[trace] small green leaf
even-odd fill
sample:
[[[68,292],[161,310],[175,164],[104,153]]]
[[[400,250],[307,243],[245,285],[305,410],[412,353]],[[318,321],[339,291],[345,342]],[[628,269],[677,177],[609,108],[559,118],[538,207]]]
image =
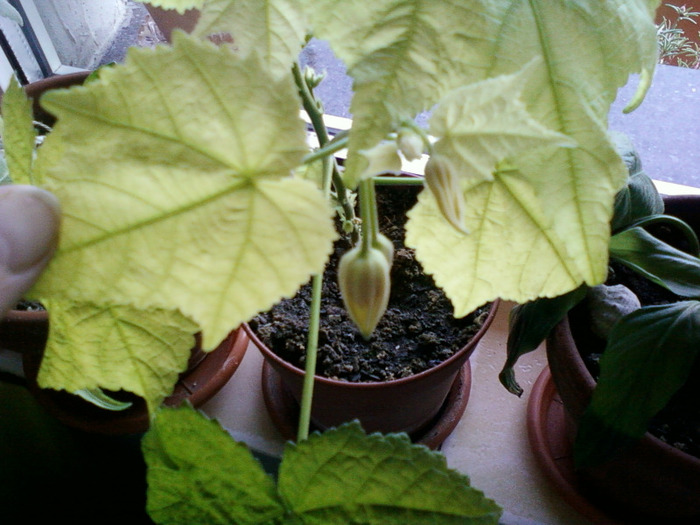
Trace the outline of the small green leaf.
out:
[[[614,327],[600,363],[601,373],[590,404],[580,422],[574,450],[575,463],[579,467],[594,465],[609,458],[619,449],[633,442],[645,433],[650,419],[663,408],[672,396],[686,381],[700,352],[697,342],[700,338],[700,301],[687,301],[667,305],[646,307],[639,309],[620,320]]]
[[[634,227],[613,235],[610,241],[610,256],[652,281],[670,290],[680,296],[692,298],[700,298],[700,259],[677,249],[658,239],[640,227]]]
[[[513,368],[520,357],[536,349],[547,337],[551,331],[566,315],[569,311],[586,296],[586,287],[580,287],[575,290],[559,297],[538,299],[521,305],[516,305],[510,312],[507,346],[507,359],[498,378],[508,391],[519,396],[524,392],[516,380]]]
[[[49,335],[38,377],[39,385],[45,388],[63,389],[72,392],[102,388],[113,391],[126,390],[144,398],[151,412],[172,392],[179,373],[184,370],[195,342],[194,335],[198,330],[198,326],[178,312],[154,309],[145,311],[124,305],[101,306],[93,304],[42,300],[50,313]]]
[[[85,389],[77,390],[74,394],[91,403],[105,410],[120,411],[130,408],[134,403],[130,402],[119,401],[108,395],[101,388],[95,388],[93,389]]]
[[[664,209],[664,203],[651,178],[642,171],[630,176],[627,185],[615,196],[615,206],[611,226],[612,232],[617,232],[646,217],[663,213]]]
[[[467,477],[447,467],[444,456],[420,446],[412,445],[406,435],[365,435],[358,424],[354,423],[311,436],[305,442],[287,445],[279,474],[279,491],[287,505],[305,524],[344,525],[350,523],[377,524],[497,524],[501,509],[479,491],[471,487]]]
[[[300,0],[257,0],[251,1],[229,0],[210,0],[203,6],[199,20],[192,34],[201,37],[222,33],[228,33],[232,35],[236,50],[244,56],[254,51],[276,76],[290,75],[292,63],[297,59],[306,35],[307,24],[301,10]]]
[[[273,480],[266,474],[245,445],[234,441],[220,425],[187,406],[176,408],[163,408],[158,411],[150,429],[143,438],[142,447],[148,470],[147,512],[156,523],[172,525],[244,525],[281,523],[285,510],[277,494]]]
[[[19,85],[14,75],[2,99],[2,113],[4,121],[4,128],[2,137],[6,160],[10,175],[13,181],[18,184],[33,184],[32,164],[35,146],[36,132],[33,123],[32,103],[27,97],[24,91]]]

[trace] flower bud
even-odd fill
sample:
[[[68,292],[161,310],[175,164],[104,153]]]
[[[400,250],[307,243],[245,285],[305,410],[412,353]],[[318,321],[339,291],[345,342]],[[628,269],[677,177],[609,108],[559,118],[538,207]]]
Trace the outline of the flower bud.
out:
[[[458,230],[463,233],[469,233],[464,226],[464,203],[458,175],[455,172],[454,168],[449,160],[442,156],[433,156],[429,160],[425,168],[425,183],[435,198],[440,210],[445,218]]]
[[[310,89],[316,88],[325,78],[325,74],[321,73],[322,74],[317,74],[313,68],[306,66],[304,73],[304,78],[306,82]]]
[[[424,144],[421,136],[414,131],[408,128],[401,128],[398,133],[398,138],[397,142],[400,150],[406,159],[410,161],[420,159],[423,153]]]
[[[363,253],[361,246],[357,246],[344,254],[340,261],[338,269],[338,282],[345,306],[350,317],[365,339],[369,339],[384,313],[387,307],[390,293],[390,266],[382,250],[371,248]]]

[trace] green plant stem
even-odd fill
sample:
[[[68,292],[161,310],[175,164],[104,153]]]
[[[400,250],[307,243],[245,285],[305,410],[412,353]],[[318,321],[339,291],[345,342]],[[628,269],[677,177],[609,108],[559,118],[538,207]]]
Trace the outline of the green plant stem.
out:
[[[310,120],[318,140],[321,149],[331,141],[323,118],[323,113],[317,101],[305,80],[298,63],[295,62],[292,68],[293,76],[301,97],[303,106]],[[346,188],[334,159],[332,159],[333,164],[332,177],[332,184],[335,189],[339,203],[342,207],[346,218],[352,219],[355,216],[353,207],[346,197]]]
[[[323,278],[323,274],[315,274],[312,279],[312,297],[308,330],[305,367],[305,372],[300,407],[300,411],[297,434],[297,442],[307,439],[309,434],[311,409],[313,398],[313,390],[317,360],[318,334],[320,322],[320,308]]]
[[[375,240],[377,231],[376,218],[376,199],[374,193],[374,183],[372,179],[361,180],[359,188],[360,210],[360,216],[362,220],[362,246],[361,250],[365,255],[372,247]]]

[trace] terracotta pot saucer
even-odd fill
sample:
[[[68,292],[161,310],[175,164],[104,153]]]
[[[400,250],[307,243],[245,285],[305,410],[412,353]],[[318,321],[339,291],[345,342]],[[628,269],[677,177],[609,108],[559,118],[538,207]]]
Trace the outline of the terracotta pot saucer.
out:
[[[577,479],[574,470],[572,445],[566,434],[565,408],[556,390],[549,368],[545,367],[535,383],[528,402],[527,415],[528,436],[532,450],[540,467],[566,502],[593,523],[600,525],[620,525],[623,523],[613,519],[604,511],[600,509],[589,500]]]
[[[421,444],[436,450],[455,428],[466,408],[470,394],[471,384],[471,368],[468,360],[460,370],[437,417],[423,430],[416,435],[411,436],[414,443]],[[298,404],[289,390],[285,388],[279,375],[268,362],[264,360],[262,371],[262,390],[267,409],[275,425],[285,439],[296,440],[299,411]]]
[[[145,432],[149,426],[147,410],[143,399],[128,393],[116,393],[115,398],[123,396],[134,404],[128,410],[115,412],[101,409],[82,399],[66,392],[40,388],[35,382],[42,357],[34,352],[23,353],[25,374],[28,386],[37,399],[52,415],[69,426],[90,432],[105,434],[133,434]],[[163,403],[168,406],[176,406],[187,400],[195,407],[200,406],[216,394],[228,381],[238,367],[247,349],[249,340],[244,330],[238,329],[231,332],[216,349],[198,358],[196,367],[191,368],[181,375],[172,394]]]

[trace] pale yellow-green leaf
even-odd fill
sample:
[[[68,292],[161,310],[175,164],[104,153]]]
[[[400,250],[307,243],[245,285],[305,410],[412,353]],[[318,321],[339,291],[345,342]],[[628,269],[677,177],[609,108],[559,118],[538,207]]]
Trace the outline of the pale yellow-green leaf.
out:
[[[137,0],[137,1],[166,9],[172,9],[184,14],[185,10],[201,8],[205,4],[207,0]]]
[[[203,38],[213,34],[228,33],[232,36],[235,49],[245,56],[254,51],[260,55],[272,72],[281,76],[290,73],[291,67],[301,50],[307,30],[306,20],[301,11],[300,0],[211,0],[204,5],[198,22],[192,33]]]
[[[45,388],[64,389],[69,392],[87,389],[126,390],[144,398],[151,412],[172,392],[179,373],[185,369],[195,342],[194,334],[199,330],[198,326],[177,311],[151,309],[146,311],[123,305],[108,306],[57,300],[48,302],[47,307],[50,313],[49,336],[38,377],[39,385]]]
[[[498,298],[521,301],[540,296],[558,295],[563,290],[576,286],[580,277],[571,262],[562,241],[553,230],[551,220],[534,194],[528,181],[516,171],[495,174],[493,180],[474,179],[463,182],[465,202],[464,226],[470,233],[465,236],[444,219],[430,191],[423,190],[419,197],[419,204],[410,211],[406,237],[406,244],[416,247],[417,256],[427,272],[432,274],[437,285],[441,287],[452,301],[456,317],[462,317],[488,301]]]
[[[32,175],[32,162],[34,153],[36,133],[33,123],[32,103],[27,97],[14,76],[13,76],[7,89],[3,95],[2,102],[2,112],[4,123],[2,135],[2,142],[6,161],[11,179],[18,184],[30,184],[34,182]]]
[[[374,147],[402,120],[430,108],[450,89],[459,86],[459,80],[476,71],[476,79],[484,77],[484,58],[492,48],[498,26],[490,3],[431,0],[329,0],[322,2],[306,1],[315,36],[328,40],[337,56],[344,60],[353,79],[354,94],[350,110],[354,121],[350,137],[346,177],[350,186],[356,185],[359,176],[366,166],[366,160],[357,153]]]
[[[48,156],[53,161],[45,167],[48,188],[60,198],[64,216],[59,249],[32,293],[42,297],[68,297],[93,301],[132,302],[140,307],[153,306],[180,310],[202,326],[205,349],[213,348],[237,325],[297,290],[312,274],[322,270],[335,238],[330,206],[312,182],[292,178],[290,174],[306,150],[304,123],[300,120],[295,89],[288,79],[276,81],[265,74],[255,56],[240,60],[230,51],[179,33],[172,48],[130,50],[126,63],[103,72],[100,80],[87,86],[46,97],[45,105],[60,117],[56,127],[40,150],[40,157]]]
[[[574,2],[534,0],[527,2],[507,2],[511,7],[499,17],[502,23],[487,75],[507,74],[537,58],[520,97],[533,120],[574,140],[576,147],[535,149],[509,157],[494,180],[466,185],[464,199],[471,218],[465,225],[473,234],[458,240],[458,251],[436,234],[437,216],[428,211],[432,206],[425,195],[410,224],[408,237],[424,267],[446,291],[460,315],[496,296],[521,301],[565,293],[583,283],[598,284],[606,277],[610,220],[614,195],[625,181],[626,171],[607,135],[607,114],[618,89],[633,71],[654,69],[656,37],[646,1]],[[470,119],[466,114],[454,119],[449,129],[434,131],[448,137],[460,119]],[[436,243],[458,259],[435,255]],[[480,159],[479,142],[473,141],[474,155]],[[461,150],[456,157],[466,156]]]
[[[396,141],[386,141],[379,144],[368,150],[363,150],[358,153],[367,159],[367,166],[357,180],[361,180],[389,173],[398,174],[401,172],[402,162],[398,152],[398,147]]]
[[[516,74],[504,75],[459,88],[444,97],[430,118],[430,134],[441,139],[434,145],[434,152],[450,158],[458,174],[463,177],[473,177],[490,180],[497,164],[505,159],[526,151],[546,145],[574,146],[573,142],[565,136],[546,128],[530,115],[520,97],[524,86],[534,67],[526,67]]]
[[[349,148],[346,177],[353,186],[366,163],[358,152],[376,145],[401,120],[431,107],[450,89],[504,73],[512,73],[539,56],[545,65],[541,70],[539,83],[533,83],[528,107],[545,126],[569,135],[570,112],[590,112],[603,122],[617,89],[626,82],[630,73],[654,68],[656,51],[655,28],[651,17],[652,5],[648,0],[612,0],[604,2],[577,0],[507,0],[454,2],[450,0],[327,0],[323,9],[313,9],[320,3],[307,0],[314,34],[329,41],[336,54],[345,61],[354,80],[354,95],[351,108],[354,121]],[[569,104],[570,95],[582,101],[584,107]],[[592,174],[576,171],[575,177],[588,177]]]

